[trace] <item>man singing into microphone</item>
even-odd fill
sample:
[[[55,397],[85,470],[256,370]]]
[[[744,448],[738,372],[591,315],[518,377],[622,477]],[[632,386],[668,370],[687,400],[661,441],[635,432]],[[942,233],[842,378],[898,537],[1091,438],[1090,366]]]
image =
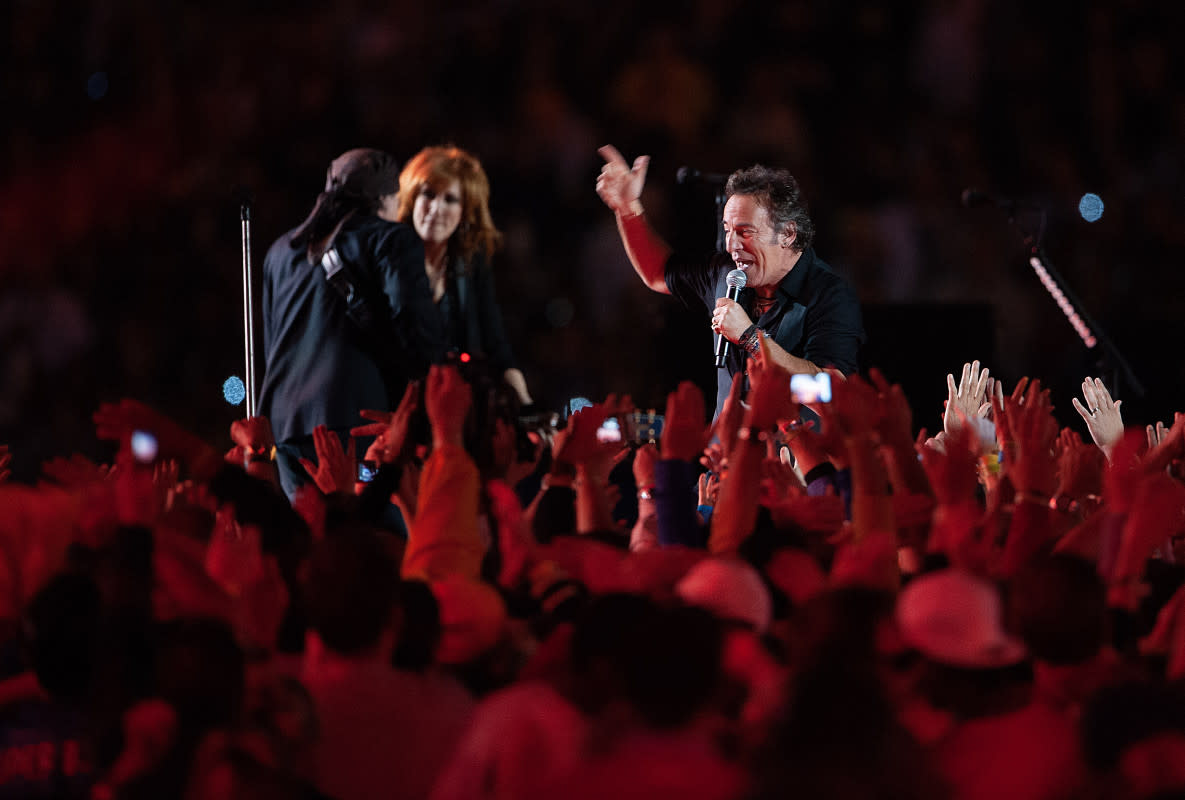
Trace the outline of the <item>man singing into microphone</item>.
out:
[[[654,291],[674,295],[690,306],[696,300],[712,310],[711,328],[731,343],[724,369],[719,370],[716,415],[720,413],[736,373],[744,374],[746,357],[758,351],[759,337],[766,336],[774,359],[790,373],[816,374],[825,368],[835,368],[847,375],[857,371],[859,350],[864,338],[859,301],[853,289],[815,254],[811,244],[815,230],[796,180],[788,171],[757,166],[736,171],[727,179],[722,220],[726,252],[695,260],[674,252],[646,221],[640,199],[649,161],[647,155],[636,158],[632,168],[612,145],[598,150],[606,162],[597,180],[597,193],[614,212],[627,255],[643,282]],[[727,298],[726,274],[739,267],[748,278],[736,301]]]

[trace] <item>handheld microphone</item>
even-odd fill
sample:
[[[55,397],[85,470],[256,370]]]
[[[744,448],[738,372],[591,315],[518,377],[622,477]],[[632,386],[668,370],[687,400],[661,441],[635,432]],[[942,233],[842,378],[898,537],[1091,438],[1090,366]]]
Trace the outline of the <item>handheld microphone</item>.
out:
[[[699,183],[713,185],[717,184],[722,185],[727,182],[728,176],[715,173],[704,173],[695,168],[687,166],[681,166],[676,173],[676,182],[681,185],[690,185]]]
[[[739,268],[730,271],[726,277],[727,288],[726,293],[727,298],[734,301],[738,300],[740,292],[747,284],[747,274]],[[715,353],[715,363],[717,368],[724,368],[729,354],[730,343],[721,331],[718,336]]]

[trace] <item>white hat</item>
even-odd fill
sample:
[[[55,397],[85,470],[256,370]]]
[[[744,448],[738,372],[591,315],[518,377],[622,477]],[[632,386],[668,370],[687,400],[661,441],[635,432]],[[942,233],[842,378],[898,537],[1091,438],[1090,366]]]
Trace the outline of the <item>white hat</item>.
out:
[[[930,660],[951,666],[982,669],[1008,666],[1018,663],[1026,657],[1025,645],[1003,629],[1000,594],[993,584],[961,569],[949,568],[921,575],[910,582],[900,593],[896,606],[896,619],[903,638]]]
[[[736,621],[750,625],[757,633],[764,633],[769,626],[772,616],[772,600],[759,572],[751,565],[739,559],[714,557],[701,560],[693,566],[676,585],[676,594],[686,604],[706,609],[721,619]]]

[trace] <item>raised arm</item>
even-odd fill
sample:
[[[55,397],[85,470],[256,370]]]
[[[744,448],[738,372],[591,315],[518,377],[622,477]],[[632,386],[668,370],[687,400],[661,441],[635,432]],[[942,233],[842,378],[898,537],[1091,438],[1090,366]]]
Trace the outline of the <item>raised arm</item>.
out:
[[[650,289],[665,294],[671,293],[665,281],[665,266],[672,249],[653,229],[646,220],[640,199],[649,163],[649,156],[639,156],[631,167],[613,145],[605,145],[597,151],[606,161],[597,180],[596,188],[599,196],[615,214],[620,235],[627,254],[637,274]]]

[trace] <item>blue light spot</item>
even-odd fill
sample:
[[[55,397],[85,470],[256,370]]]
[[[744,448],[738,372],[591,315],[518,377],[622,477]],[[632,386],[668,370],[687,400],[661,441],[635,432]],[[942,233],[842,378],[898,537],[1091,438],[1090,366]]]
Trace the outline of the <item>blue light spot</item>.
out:
[[[1078,208],[1080,214],[1085,221],[1092,223],[1098,221],[1102,217],[1104,209],[1104,203],[1099,195],[1092,193],[1085,193],[1080,200]]]
[[[96,101],[102,98],[107,94],[109,87],[109,83],[107,73],[101,71],[93,74],[88,78],[86,90],[89,98]]]
[[[226,401],[232,405],[239,405],[246,399],[246,389],[242,380],[236,376],[232,376],[225,381],[223,385],[223,394]]]

